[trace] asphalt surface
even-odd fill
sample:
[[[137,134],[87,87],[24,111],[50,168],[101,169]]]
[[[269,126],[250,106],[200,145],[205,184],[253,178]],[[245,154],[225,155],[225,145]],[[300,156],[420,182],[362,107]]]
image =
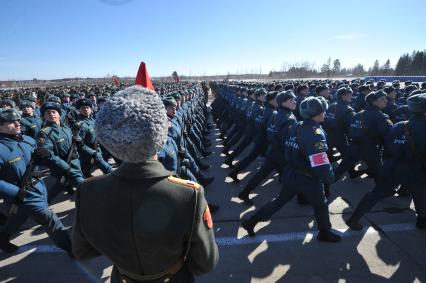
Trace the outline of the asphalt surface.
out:
[[[374,184],[371,179],[363,178],[352,180],[345,178],[333,185],[329,204],[332,226],[342,234],[342,243],[319,243],[315,238],[317,231],[312,209],[308,206],[299,205],[295,198],[283,208],[268,222],[261,223],[256,226],[257,236],[250,238],[240,226],[240,220],[273,198],[280,190],[277,174],[271,174],[251,196],[255,204],[254,207],[247,207],[238,200],[237,196],[253,174],[261,165],[264,159],[260,157],[246,170],[238,175],[242,182],[234,183],[226,175],[231,171],[223,164],[224,156],[220,154],[222,147],[218,131],[214,130],[211,134],[213,154],[203,161],[213,166],[205,174],[216,177],[214,182],[205,189],[208,202],[221,205],[219,211],[213,215],[215,233],[220,252],[220,262],[213,272],[196,278],[198,282],[378,282],[426,282],[426,231],[420,231],[415,228],[415,214],[411,197],[395,197],[384,200],[362,219],[365,229],[359,232],[350,231],[344,222],[361,198]],[[16,254],[7,254],[0,252],[0,282],[108,282],[111,270],[111,262],[103,257],[87,261],[79,261],[69,258],[67,254],[56,248],[41,228],[31,221],[27,221],[22,231],[12,242],[21,246]],[[59,216],[67,227],[71,229],[74,213],[74,199],[72,195],[60,195],[51,207]],[[244,157],[249,151],[250,147],[239,156]]]

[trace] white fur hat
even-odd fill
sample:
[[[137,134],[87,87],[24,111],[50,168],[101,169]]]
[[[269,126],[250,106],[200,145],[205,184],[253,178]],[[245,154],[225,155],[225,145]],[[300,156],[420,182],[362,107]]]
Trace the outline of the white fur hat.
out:
[[[114,156],[128,163],[140,163],[146,161],[157,153],[164,145],[167,139],[168,127],[168,121],[164,106],[158,94],[146,88],[139,86],[132,86],[121,91],[106,101],[96,116],[95,129],[98,141]]]

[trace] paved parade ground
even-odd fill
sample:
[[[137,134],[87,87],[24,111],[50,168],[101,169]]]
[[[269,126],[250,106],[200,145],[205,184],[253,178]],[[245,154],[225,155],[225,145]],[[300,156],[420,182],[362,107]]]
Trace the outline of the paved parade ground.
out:
[[[268,222],[257,225],[257,236],[251,239],[240,226],[240,219],[271,199],[279,192],[280,186],[277,180],[277,175],[272,175],[251,195],[256,207],[248,208],[236,197],[262,162],[264,158],[259,158],[245,171],[239,175],[241,183],[232,183],[230,178],[226,177],[230,170],[223,164],[224,156],[220,154],[222,147],[218,131],[214,130],[211,135],[213,143],[211,149],[214,153],[204,161],[212,165],[206,174],[215,177],[214,182],[206,188],[208,202],[221,205],[219,211],[213,215],[216,238],[220,251],[220,262],[213,272],[197,278],[197,282],[394,282],[426,282],[426,231],[420,231],[415,229],[415,215],[411,199],[407,197],[388,199],[379,203],[375,208],[362,219],[365,229],[359,232],[348,231],[344,221],[350,214],[360,199],[373,185],[372,179],[359,178],[354,180],[344,178],[332,187],[330,202],[331,221],[334,228],[342,233],[342,243],[319,243],[315,238],[317,231],[311,207],[299,205],[295,198]],[[108,282],[112,264],[105,258],[101,257],[95,260],[81,261],[70,259],[67,254],[56,248],[43,231],[33,222],[28,221],[25,225],[25,230],[11,242],[21,246],[18,252],[11,255],[0,252],[0,282]],[[64,195],[57,198],[52,207],[67,227],[71,228],[74,214],[74,196]],[[247,154],[248,148],[240,157]]]

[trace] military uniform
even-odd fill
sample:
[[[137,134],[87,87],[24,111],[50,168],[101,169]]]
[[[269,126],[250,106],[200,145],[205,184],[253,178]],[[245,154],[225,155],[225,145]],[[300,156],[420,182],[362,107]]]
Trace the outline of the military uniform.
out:
[[[94,130],[94,119],[91,117],[86,117],[80,114],[77,118],[77,120],[73,127],[78,134],[83,140],[84,144],[78,148],[78,150],[80,157],[80,161],[83,174],[86,177],[90,177],[92,168],[92,159],[94,164],[98,168],[105,174],[112,172],[112,166],[108,162],[104,160],[101,150],[97,142],[96,137]]]
[[[64,184],[60,182],[63,176],[71,186],[76,187],[84,180],[81,170],[80,163],[77,150],[70,151],[73,149],[73,136],[70,128],[47,122],[45,127],[41,129],[37,141],[40,145],[41,148],[47,152],[47,154],[44,164],[48,166],[51,171],[52,176],[56,177],[57,181],[53,187],[49,191],[49,201],[51,201],[60,191],[64,189]]]
[[[197,275],[213,270],[218,260],[218,248],[214,240],[213,225],[202,187],[198,184],[173,177],[158,161],[151,160],[138,164],[123,163],[117,170],[108,175],[92,178],[85,181],[78,191],[76,199],[76,218],[73,230],[73,254],[80,259],[90,258],[104,254],[114,263],[111,282],[141,282],[144,278],[148,282],[194,282],[193,274]]]
[[[4,134],[0,134],[0,195],[5,198],[5,202],[8,207],[17,206],[17,209],[11,209],[9,219],[0,231],[0,249],[9,252],[13,252],[18,248],[14,245],[9,243],[9,239],[13,236],[26,221],[29,217],[42,226],[55,244],[70,253],[71,247],[71,243],[67,231],[55,213],[48,208],[46,188],[44,182],[36,177],[32,176],[34,168],[37,167],[32,155],[37,146],[35,140],[29,136],[21,135],[15,136]],[[26,184],[22,184],[23,180],[27,178]],[[15,113],[16,118],[20,114]]]
[[[259,209],[252,217],[247,220],[243,221],[243,226],[253,237],[256,223],[270,219],[272,215],[293,198],[297,194],[303,195],[314,210],[315,216],[320,233],[318,236],[320,240],[335,241],[341,240],[339,236],[335,235],[330,232],[331,226],[327,202],[324,189],[324,185],[331,185],[334,181],[333,170],[327,157],[327,147],[326,136],[320,125],[312,119],[306,119],[292,128],[286,141],[286,165],[283,176],[285,181],[279,196]]]
[[[350,227],[356,229],[361,229],[362,227],[359,223],[360,218],[373,207],[380,200],[394,195],[397,186],[401,185],[409,191],[412,196],[416,211],[418,215],[417,220],[417,224],[418,228],[426,228],[426,192],[425,188],[426,184],[426,116],[418,115],[411,117],[408,121],[396,123],[390,131],[387,141],[387,147],[390,152],[390,158],[385,161],[379,173],[375,188],[365,195],[356,208],[351,218],[347,222]]]
[[[35,139],[36,139],[41,128],[42,124],[42,122],[40,118],[34,115],[32,116],[23,114],[21,120],[21,131],[23,135],[27,135]]]

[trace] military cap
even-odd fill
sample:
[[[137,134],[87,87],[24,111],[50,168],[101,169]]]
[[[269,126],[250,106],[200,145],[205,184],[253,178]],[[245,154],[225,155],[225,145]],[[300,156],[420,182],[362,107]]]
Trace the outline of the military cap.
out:
[[[293,84],[290,83],[290,84],[285,85],[284,90],[285,91],[289,90],[293,90],[294,88]]]
[[[76,93],[72,93],[70,96],[71,99],[80,99],[80,95]]]
[[[11,108],[15,108],[16,106],[15,102],[11,99],[6,98],[1,100],[1,105],[4,105],[5,104],[11,107]]]
[[[344,95],[348,94],[352,94],[354,92],[348,87],[343,87],[339,88],[336,92],[336,96],[338,100],[339,99],[340,100]]]
[[[372,105],[373,102],[382,97],[386,97],[388,95],[382,90],[377,90],[379,91],[372,92],[366,96],[366,102],[370,105]]]
[[[390,94],[391,92],[396,90],[395,87],[391,86],[387,86],[389,87],[385,87],[383,90],[386,94]]]
[[[95,130],[98,141],[114,156],[128,163],[142,163],[149,159],[162,149],[167,139],[168,127],[168,121],[165,108],[158,94],[146,88],[139,86],[132,86],[121,91],[106,101],[101,109],[97,112],[97,116],[95,122]]]
[[[296,96],[292,90],[286,90],[288,91],[279,92],[276,97],[277,104],[281,106],[281,104],[289,99],[296,98]]]
[[[407,104],[409,111],[413,112],[414,113],[425,113],[426,111],[426,92],[425,92],[411,96],[407,99]]]
[[[106,102],[107,98],[108,97],[102,96],[97,99],[97,103],[100,104]]]
[[[59,97],[55,96],[50,96],[47,100],[47,102],[53,102],[61,104],[59,103],[61,103],[61,99]]]
[[[394,80],[392,83],[393,86],[396,87],[400,86],[400,81],[398,80]]]
[[[96,94],[94,92],[90,92],[87,96],[88,97],[96,97]]]
[[[162,99],[162,101],[165,107],[173,106],[177,106],[177,102],[176,101],[173,97],[169,96],[170,97],[166,97]]]
[[[370,88],[368,85],[362,85],[357,89],[361,92],[366,91],[368,90],[369,92]]]
[[[255,97],[257,98],[263,95],[264,96],[266,96],[267,92],[266,89],[262,88],[258,89],[254,92]]]
[[[318,97],[308,97],[304,99],[301,103],[299,107],[301,117],[304,119],[316,116],[327,110],[328,106],[326,99],[320,96]]]
[[[21,120],[21,116],[19,112],[15,109],[14,108],[10,108],[8,109],[0,109],[0,121],[3,122],[8,122],[19,121]]]
[[[26,100],[27,100],[35,103],[36,101],[36,97],[32,96],[28,96],[23,99]]]
[[[304,84],[300,84],[302,85],[297,86],[297,92],[300,92],[306,89],[308,89],[308,86]]]
[[[265,99],[267,102],[272,100],[272,99],[276,98],[276,97],[278,93],[278,91],[270,91],[265,95]]]
[[[92,100],[85,98],[77,100],[75,106],[76,104],[76,109],[78,109],[83,106],[86,106],[93,107],[93,103]]]
[[[56,110],[60,115],[61,113],[61,105],[59,103],[53,102],[46,102],[41,106],[40,111],[42,116],[44,116],[45,111],[49,109]]]
[[[417,88],[415,85],[408,85],[408,86],[404,88],[404,92],[407,94],[409,94],[414,91],[418,89]]]
[[[22,100],[20,103],[20,108],[29,107],[33,108],[34,110],[34,107],[33,102],[32,102],[28,100]]]
[[[315,89],[316,94],[318,94],[323,91],[326,90],[328,90],[328,87],[324,85],[319,85],[321,86],[317,86]]]
[[[410,80],[408,80],[404,82],[405,86],[408,86],[412,84],[413,82]]]
[[[72,96],[68,93],[65,93],[61,96],[65,97],[69,97]]]

